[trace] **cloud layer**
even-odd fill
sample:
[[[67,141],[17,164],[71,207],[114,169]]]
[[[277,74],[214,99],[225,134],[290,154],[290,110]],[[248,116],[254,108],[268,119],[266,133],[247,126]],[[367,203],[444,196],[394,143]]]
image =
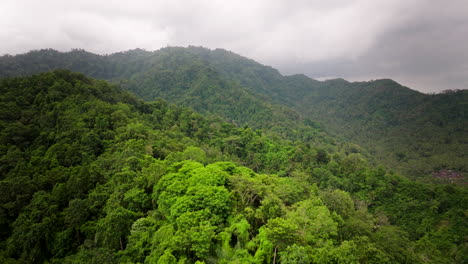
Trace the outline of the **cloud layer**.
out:
[[[0,4],[0,54],[14,54],[27,52],[32,49],[53,48],[66,51],[76,47],[102,54],[137,48],[154,50],[167,46],[197,45],[212,48],[224,48],[277,68],[284,73],[304,73],[314,78],[341,77],[351,80],[364,80],[380,78],[392,78],[414,89],[426,92],[468,88],[468,3],[464,0],[435,1],[421,0],[404,1],[400,0],[377,1],[371,0],[280,0],[274,1],[260,0],[238,1],[205,0],[193,1],[172,0],[162,1],[141,0],[127,1],[103,1],[93,0],[71,1],[49,0],[2,0]]]

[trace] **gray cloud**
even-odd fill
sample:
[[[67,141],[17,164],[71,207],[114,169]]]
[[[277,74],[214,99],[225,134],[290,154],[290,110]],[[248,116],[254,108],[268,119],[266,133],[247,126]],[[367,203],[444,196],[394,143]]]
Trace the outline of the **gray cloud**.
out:
[[[468,3],[464,0],[433,1],[425,0],[389,0],[385,1],[363,0],[279,0],[275,1],[261,0],[237,1],[208,0],[190,1],[174,0],[168,1],[134,0],[99,1],[95,0],[70,1],[50,0],[2,0],[0,4],[0,54],[14,54],[26,52],[32,49],[53,48],[65,51],[74,48],[81,48],[101,54],[136,48],[155,50],[168,45],[197,45],[213,48],[224,48],[273,66],[285,73],[304,73],[314,78],[341,77],[351,80],[364,80],[380,78],[392,78],[412,88],[427,92],[468,88],[468,50],[465,46],[468,39]]]

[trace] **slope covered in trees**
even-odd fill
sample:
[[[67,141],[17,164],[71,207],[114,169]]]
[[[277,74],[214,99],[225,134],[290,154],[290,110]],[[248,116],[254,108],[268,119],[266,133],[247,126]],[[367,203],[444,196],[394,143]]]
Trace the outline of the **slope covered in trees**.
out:
[[[468,172],[467,162],[468,144],[467,138],[468,116],[468,90],[448,91],[438,94],[423,94],[402,86],[395,82],[387,79],[365,82],[350,82],[340,79],[319,82],[303,75],[283,76],[276,70],[230,52],[220,49],[211,51],[203,48],[189,47],[190,51],[200,56],[228,79],[240,83],[242,86],[265,96],[269,96],[273,102],[284,104],[299,112],[302,116],[321,123],[329,132],[346,140],[355,142],[366,148],[376,160],[411,177],[426,176],[442,169],[450,169],[464,173]]]
[[[468,91],[449,92],[433,95],[423,94],[409,89],[389,80],[350,83],[340,79],[321,82],[308,78],[303,75],[283,76],[276,70],[222,49],[211,50],[195,47],[184,48],[166,48],[153,52],[137,50],[101,56],[78,49],[64,54],[53,50],[35,51],[19,56],[4,56],[0,58],[0,76],[18,76],[60,68],[66,68],[84,73],[96,78],[110,80],[135,93],[148,101],[161,97],[172,103],[189,107],[201,113],[221,116],[227,121],[240,125],[248,124],[251,128],[262,128],[293,140],[307,141],[315,143],[324,142],[330,147],[332,142],[354,142],[363,147],[349,147],[347,152],[361,152],[373,161],[413,178],[432,177],[432,173],[445,169],[461,172],[466,178],[468,145],[466,134],[468,101]],[[338,141],[327,136],[323,129],[342,139]]]
[[[380,168],[371,168],[359,154],[342,152],[328,153],[311,144],[271,137],[258,130],[237,127],[214,117],[204,117],[188,109],[170,105],[161,100],[145,103],[116,86],[67,71],[61,70],[28,77],[0,79],[0,263],[287,263],[464,263],[467,255],[466,232],[467,193],[465,188],[449,185],[435,185],[413,182]]]
[[[233,81],[226,80],[223,76],[207,63],[194,54],[183,48],[168,48],[155,52],[148,52],[141,50],[136,50],[104,56],[95,55],[82,50],[76,50],[66,53],[62,53],[52,50],[33,51],[27,54],[15,56],[3,56],[0,60],[0,77],[19,76],[55,69],[65,68],[86,74],[92,77],[109,80],[134,93],[147,101],[162,98],[178,105],[189,107],[200,113],[224,117],[226,121],[240,125],[248,125],[253,128],[264,128],[270,131],[274,131],[279,135],[298,140],[314,141],[316,143],[334,141],[317,127],[304,122],[299,113],[286,106],[275,103],[266,97],[248,90]]]

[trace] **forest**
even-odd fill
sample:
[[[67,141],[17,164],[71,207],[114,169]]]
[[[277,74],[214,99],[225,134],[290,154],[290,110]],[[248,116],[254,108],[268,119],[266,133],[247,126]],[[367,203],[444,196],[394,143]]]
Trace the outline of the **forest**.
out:
[[[454,91],[433,95],[420,94],[389,80],[350,84],[343,80],[320,82],[301,76],[282,76],[276,70],[226,51],[191,48],[168,48],[153,52],[138,50],[102,56],[79,50],[63,53],[52,50],[34,51],[24,55],[0,57],[0,152],[0,263],[325,263],[468,263],[468,195],[466,185],[467,158],[466,115],[468,102],[466,91]],[[432,173],[443,169],[459,172],[462,180],[456,183],[435,179]]]
[[[314,134],[313,145],[332,141],[355,144],[350,151],[362,153],[374,165],[381,165],[409,178],[432,182],[435,175],[447,170],[466,179],[468,170],[467,164],[468,142],[466,135],[468,124],[468,90],[448,91],[437,94],[424,94],[408,88],[388,79],[360,82],[348,82],[342,79],[323,81],[314,80],[302,75],[283,76],[275,69],[222,49],[213,50],[191,46],[186,48],[170,47],[151,52],[139,49],[106,55],[98,55],[82,50],[73,50],[69,52],[59,52],[51,49],[34,51],[25,54],[13,56],[7,55],[0,57],[0,77],[27,76],[31,74],[64,68],[79,72],[91,77],[110,81],[148,101],[162,98],[173,104],[190,108],[204,115],[214,115],[239,126],[248,125],[252,128],[273,131],[283,138],[308,142],[311,130],[329,137],[319,139]]]

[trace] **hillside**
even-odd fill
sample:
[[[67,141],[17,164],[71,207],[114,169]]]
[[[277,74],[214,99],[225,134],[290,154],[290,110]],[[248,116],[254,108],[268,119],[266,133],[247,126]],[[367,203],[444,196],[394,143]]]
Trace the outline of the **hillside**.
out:
[[[98,56],[82,50],[75,50],[67,53],[63,53],[52,50],[35,51],[22,55],[14,56],[4,56],[0,58],[0,77],[21,76],[56,69],[64,68],[83,73],[95,78],[109,80],[134,93],[147,101],[162,98],[178,105],[189,107],[200,113],[223,117],[225,121],[240,125],[248,125],[253,128],[264,128],[277,134],[293,139],[310,141],[316,144],[326,143],[330,148],[334,140],[316,126],[305,125],[299,113],[286,106],[275,103],[264,96],[248,90],[234,82],[227,80],[210,65],[202,60],[192,53],[182,48],[168,48],[155,52],[149,52],[141,50],[135,50],[104,56]]]
[[[345,87],[330,83],[327,93],[328,99],[323,101],[324,94],[304,96],[298,107],[299,111],[319,122],[327,124],[327,128],[335,134],[343,135],[345,139],[354,141],[365,147],[369,152],[387,165],[411,177],[423,176],[442,169],[450,169],[466,173],[468,169],[467,165],[468,141],[467,135],[468,121],[468,91],[447,92],[435,95],[422,94],[402,86],[390,80],[379,80],[374,82],[352,83],[347,83]]]
[[[352,141],[366,148],[377,161],[410,177],[430,176],[432,172],[444,169],[452,169],[466,174],[468,170],[467,164],[468,142],[468,90],[448,91],[438,94],[424,94],[410,89],[388,79],[352,83],[339,79],[319,82],[303,75],[283,76],[276,70],[228,51],[218,49],[211,51],[203,48],[189,47],[188,49],[212,65],[229,80],[236,81],[244,87],[270,98],[274,102],[285,104],[297,111],[304,117],[320,123],[329,132],[348,141]]]
[[[320,82],[302,75],[284,76],[274,69],[228,51],[220,49],[212,50],[196,47],[184,48],[166,48],[153,52],[135,50],[103,56],[97,55],[80,50],[63,53],[51,50],[34,51],[23,55],[0,57],[0,76],[20,76],[60,68],[66,68],[86,74],[96,78],[110,80],[135,93],[148,101],[158,98],[163,98],[174,104],[190,107],[200,113],[221,116],[224,120],[239,125],[248,125],[253,128],[261,128],[292,140],[308,141],[314,144],[322,144],[324,148],[335,151],[337,145],[347,144],[346,151],[362,153],[376,164],[383,164],[387,167],[412,178],[431,180],[433,174],[441,170],[451,170],[462,173],[466,178],[467,166],[468,140],[466,136],[468,124],[468,90],[435,94],[423,94],[402,86],[391,80],[381,80],[352,83],[339,79]]]
[[[259,130],[240,128],[214,117],[205,117],[186,108],[170,105],[162,100],[146,103],[117,86],[64,70],[60,70],[31,76],[0,79],[0,218],[0,263],[301,263],[464,263],[467,255],[466,233],[467,189],[460,186],[417,183],[380,168],[371,167],[359,154],[339,152],[328,153],[314,145],[271,137]]]

